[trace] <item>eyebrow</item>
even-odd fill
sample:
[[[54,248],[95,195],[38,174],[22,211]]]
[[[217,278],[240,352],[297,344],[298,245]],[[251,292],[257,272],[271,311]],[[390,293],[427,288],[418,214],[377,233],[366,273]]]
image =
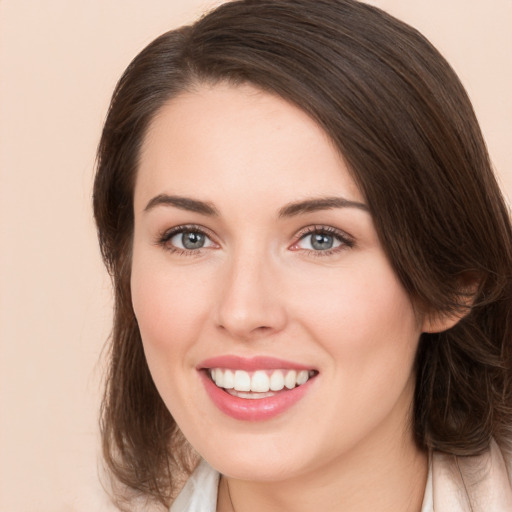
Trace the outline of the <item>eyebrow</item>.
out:
[[[219,214],[218,210],[210,203],[181,196],[176,196],[164,194],[159,194],[150,200],[144,209],[145,213],[158,206],[172,206],[184,210],[198,213],[209,216],[218,216]]]
[[[279,210],[279,217],[292,217],[297,215],[329,209],[342,208],[356,208],[364,211],[369,212],[368,206],[363,203],[353,201],[340,197],[324,197],[289,203]]]
[[[280,209],[278,214],[279,218],[296,216],[302,214],[329,209],[342,208],[356,208],[364,211],[369,212],[368,206],[363,203],[353,201],[340,197],[324,197],[289,203]],[[219,212],[212,203],[202,201],[181,196],[176,196],[164,194],[159,194],[149,201],[144,210],[145,212],[149,211],[158,206],[172,206],[184,210],[198,213],[209,216],[219,216]]]

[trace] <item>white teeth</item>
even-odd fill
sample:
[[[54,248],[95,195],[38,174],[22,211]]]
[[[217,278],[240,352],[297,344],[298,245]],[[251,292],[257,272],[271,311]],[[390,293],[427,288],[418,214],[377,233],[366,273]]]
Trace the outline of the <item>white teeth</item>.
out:
[[[224,378],[224,372],[219,368],[218,368],[214,370],[214,377],[213,377],[215,382],[218,387],[224,387],[223,376]]]
[[[257,370],[251,374],[243,370],[235,370],[216,368],[212,368],[209,372],[212,379],[218,387],[237,392],[242,392],[243,398],[247,398],[248,392],[259,393],[259,397],[272,396],[272,392],[277,392],[283,390],[284,388],[291,389],[304,384],[316,373],[314,371],[300,370],[273,370],[272,372],[264,370]]]
[[[268,376],[265,371],[256,371],[253,375],[251,381],[251,391],[256,392],[268,392],[270,388],[270,380]]]
[[[278,370],[277,370],[272,373],[270,380],[270,389],[273,391],[279,391],[283,389],[284,387],[284,376],[282,371]]]
[[[234,373],[230,370],[225,370],[224,375],[224,379],[223,386],[221,386],[225,389],[233,389],[234,387]]]
[[[233,390],[227,390],[227,392],[233,396],[236,396],[240,398],[249,399],[259,399],[268,397],[273,396],[276,394],[272,392],[259,393],[251,392],[241,392]]]
[[[286,374],[284,381],[285,385],[288,389],[292,389],[295,387],[296,383],[296,379],[297,375],[296,371],[292,370]]]
[[[307,382],[309,378],[309,372],[306,370],[301,370],[297,375],[297,380],[296,378],[297,385],[301,385]]]
[[[236,370],[234,377],[234,389],[238,391],[251,391],[251,379],[250,375],[246,372],[241,370]]]

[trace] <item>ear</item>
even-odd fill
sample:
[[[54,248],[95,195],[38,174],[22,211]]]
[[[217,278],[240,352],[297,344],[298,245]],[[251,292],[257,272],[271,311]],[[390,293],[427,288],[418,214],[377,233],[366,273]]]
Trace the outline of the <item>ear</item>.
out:
[[[422,332],[427,333],[439,333],[447,330],[453,327],[465,316],[469,313],[471,307],[461,307],[458,311],[450,313],[432,312],[425,314],[422,324]]]
[[[474,275],[465,275],[461,282],[461,287],[459,297],[459,307],[454,311],[445,313],[437,311],[433,311],[425,313],[422,323],[422,332],[427,333],[439,333],[447,330],[455,326],[459,321],[470,313],[476,297],[480,284],[480,280]]]

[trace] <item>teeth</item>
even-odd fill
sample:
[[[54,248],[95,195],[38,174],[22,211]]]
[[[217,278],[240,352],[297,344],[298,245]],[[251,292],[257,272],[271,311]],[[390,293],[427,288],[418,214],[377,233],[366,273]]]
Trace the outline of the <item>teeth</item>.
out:
[[[270,378],[270,389],[273,391],[279,391],[283,389],[284,387],[284,375],[282,371],[277,370],[272,373],[272,374]]]
[[[272,372],[264,370],[258,370],[252,373],[241,370],[232,370],[228,369],[214,368],[209,372],[212,379],[218,387],[230,390],[234,392],[241,392],[245,399],[248,392],[265,394],[265,396],[272,396],[272,392],[282,391],[284,388],[291,389],[304,384],[316,373],[312,371],[302,370],[298,371],[294,370],[273,370]]]
[[[286,374],[284,381],[285,385],[288,389],[292,389],[295,387],[296,383],[296,379],[297,375],[296,371],[292,370]]]
[[[234,373],[230,370],[225,370],[224,374],[224,378],[223,385],[222,387],[225,389],[233,389],[234,387]]]
[[[297,380],[296,378],[297,385],[301,385],[307,382],[309,378],[309,372],[306,370],[301,370],[297,375]]]
[[[251,379],[251,391],[256,392],[268,392],[270,388],[269,378],[265,371],[256,371],[253,375]]]
[[[274,396],[275,393],[271,392],[262,393],[246,392],[241,392],[234,390],[227,390],[227,392],[233,396],[236,396],[240,398],[251,399],[259,399]]]
[[[224,387],[224,381],[223,383],[224,377],[224,372],[219,368],[218,368],[214,370],[214,372],[213,379],[217,386],[220,387]]]
[[[251,391],[251,379],[250,375],[246,372],[241,370],[236,370],[234,377],[234,389],[238,391]]]

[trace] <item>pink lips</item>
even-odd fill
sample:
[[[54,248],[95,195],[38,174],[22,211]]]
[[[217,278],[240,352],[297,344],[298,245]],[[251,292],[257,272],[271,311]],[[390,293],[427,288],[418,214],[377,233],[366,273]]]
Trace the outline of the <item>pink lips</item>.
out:
[[[260,357],[247,358],[229,355],[210,358],[200,363],[196,369],[224,368],[237,369],[248,371],[254,371],[260,369],[264,370],[281,369],[311,370],[312,368],[296,363],[271,357]]]
[[[309,370],[313,368],[292,362],[269,357],[244,358],[230,355],[211,358],[200,363],[197,367],[207,394],[220,411],[237,420],[250,421],[258,421],[267,420],[285,412],[300,400],[310,389],[314,378],[309,379],[306,383],[291,390],[285,389],[277,392],[272,396],[256,399],[246,399],[231,395],[224,390],[216,386],[209,376],[208,370],[212,368],[238,369],[248,371],[282,369]]]

